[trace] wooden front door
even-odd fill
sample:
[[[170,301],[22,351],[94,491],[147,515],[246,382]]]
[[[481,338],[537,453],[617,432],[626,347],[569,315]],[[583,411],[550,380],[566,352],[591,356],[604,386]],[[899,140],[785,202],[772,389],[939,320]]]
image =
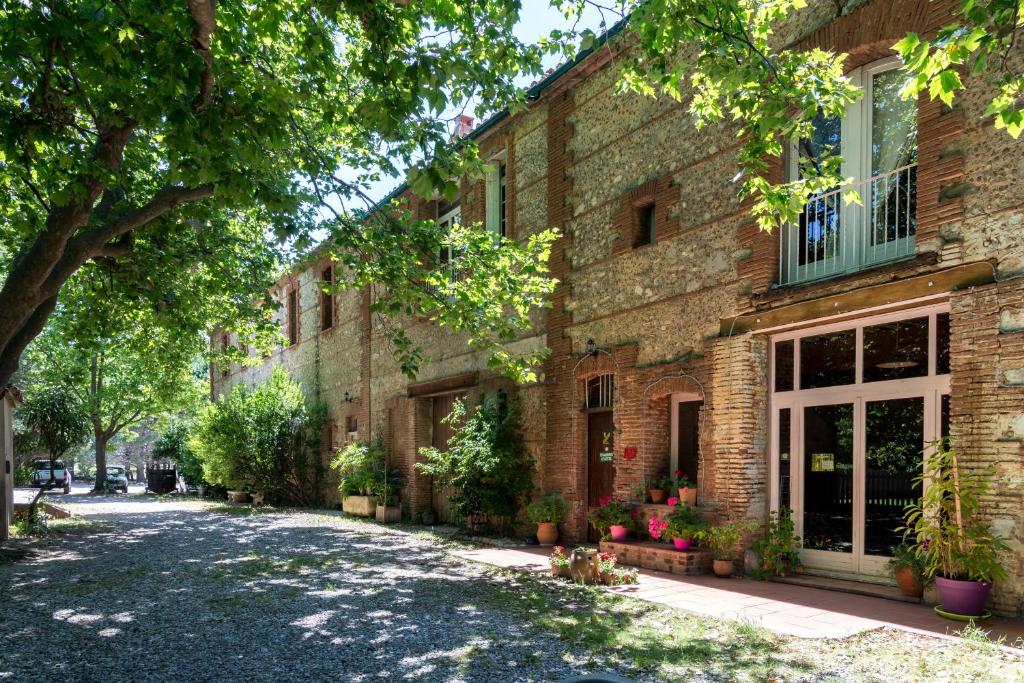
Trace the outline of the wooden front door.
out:
[[[432,397],[431,401],[432,413],[432,432],[431,445],[439,450],[446,450],[448,446],[448,441],[454,433],[454,426],[444,421],[451,412],[455,401],[466,394],[455,393]],[[435,512],[439,523],[450,523],[456,521],[451,511],[450,501],[451,487],[440,491],[432,484],[432,506]]]
[[[611,411],[588,413],[588,503],[591,508],[597,506],[599,499],[611,495],[614,488],[614,464],[612,455],[614,447],[614,433],[612,415]]]

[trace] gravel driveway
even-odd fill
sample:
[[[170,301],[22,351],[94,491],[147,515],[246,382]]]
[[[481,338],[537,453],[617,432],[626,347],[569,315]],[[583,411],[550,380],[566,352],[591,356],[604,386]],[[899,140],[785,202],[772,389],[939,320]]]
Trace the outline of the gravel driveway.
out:
[[[317,680],[544,680],[575,674],[593,659],[583,649],[576,654],[557,640],[526,630],[501,607],[487,607],[490,592],[509,589],[516,578],[449,556],[437,541],[424,535],[389,531],[327,513],[229,514],[197,501],[162,501],[142,496],[102,497],[71,496],[62,503],[84,516],[110,525],[34,543],[31,557],[0,565],[0,586],[6,586],[0,604],[0,677],[18,681]]]
[[[71,496],[61,502],[92,525],[38,540],[15,542],[31,554],[12,561],[9,549],[0,554],[0,681],[487,681],[550,681],[594,671],[615,672],[638,681],[686,680],[690,681],[1019,680],[1021,658],[989,645],[957,644],[881,631],[842,641],[805,641],[774,636],[759,628],[698,618],[592,589],[499,570],[454,557],[435,535],[374,525],[326,512],[279,511],[252,515],[248,508],[148,496]]]

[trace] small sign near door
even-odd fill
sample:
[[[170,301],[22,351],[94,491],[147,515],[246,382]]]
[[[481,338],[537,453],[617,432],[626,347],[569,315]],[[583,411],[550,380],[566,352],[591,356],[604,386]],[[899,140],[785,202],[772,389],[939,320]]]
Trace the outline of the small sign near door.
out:
[[[835,469],[835,457],[833,453],[813,453],[811,460],[811,470],[814,472],[833,472]]]
[[[614,451],[603,451],[598,454],[599,462],[614,462]]]

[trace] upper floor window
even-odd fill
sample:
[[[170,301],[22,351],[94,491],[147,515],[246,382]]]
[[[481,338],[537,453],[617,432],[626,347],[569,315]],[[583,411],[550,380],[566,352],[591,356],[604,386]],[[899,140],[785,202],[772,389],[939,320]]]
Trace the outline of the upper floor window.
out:
[[[325,331],[333,327],[334,321],[334,293],[331,287],[334,281],[333,267],[326,267],[321,274],[321,293],[320,298],[321,330]]]
[[[899,94],[908,77],[899,70],[900,60],[894,56],[854,70],[848,76],[853,83],[864,89],[864,98],[849,107],[843,118],[818,116],[810,139],[790,151],[790,178],[800,177],[800,160],[838,153],[843,156],[842,177],[854,179],[852,185],[839,187],[813,197],[807,204],[797,223],[784,227],[780,243],[780,282],[784,284],[802,282],[842,274],[913,254],[916,229],[917,161],[917,101],[902,99]],[[862,204],[845,204],[843,196],[851,188],[861,196]]]
[[[441,229],[443,233],[447,233],[457,224],[461,224],[461,207],[457,204],[440,212],[436,222]],[[440,248],[438,261],[441,265],[450,263],[456,255],[455,251],[451,245],[444,245]]]
[[[636,216],[636,235],[635,246],[641,246],[652,244],[656,241],[656,204],[652,201],[637,207]]]
[[[299,299],[298,290],[294,288],[289,290],[287,294],[286,316],[288,338],[291,345],[297,344],[299,340],[299,310],[298,312]]]
[[[503,237],[507,235],[507,218],[506,209],[507,187],[507,164],[503,161],[495,161],[489,167],[486,175],[485,194],[485,224],[487,230]]]

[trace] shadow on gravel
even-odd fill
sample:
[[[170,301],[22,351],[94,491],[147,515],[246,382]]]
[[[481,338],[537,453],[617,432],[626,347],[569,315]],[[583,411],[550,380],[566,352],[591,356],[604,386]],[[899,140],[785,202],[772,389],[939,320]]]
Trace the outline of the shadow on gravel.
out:
[[[776,640],[761,630],[679,617],[667,625],[656,608],[545,578],[498,571],[451,557],[440,547],[414,535],[343,521],[330,513],[302,512],[229,515],[132,496],[115,501],[103,496],[75,502],[94,509],[89,517],[116,523],[98,533],[42,543],[31,557],[0,565],[4,599],[0,601],[0,679],[27,680],[275,680],[461,680],[484,681],[551,680],[595,670],[613,671],[638,680],[664,680],[663,665],[694,667],[693,680],[760,679],[769,668],[805,672],[816,669],[814,662],[783,658]]]

